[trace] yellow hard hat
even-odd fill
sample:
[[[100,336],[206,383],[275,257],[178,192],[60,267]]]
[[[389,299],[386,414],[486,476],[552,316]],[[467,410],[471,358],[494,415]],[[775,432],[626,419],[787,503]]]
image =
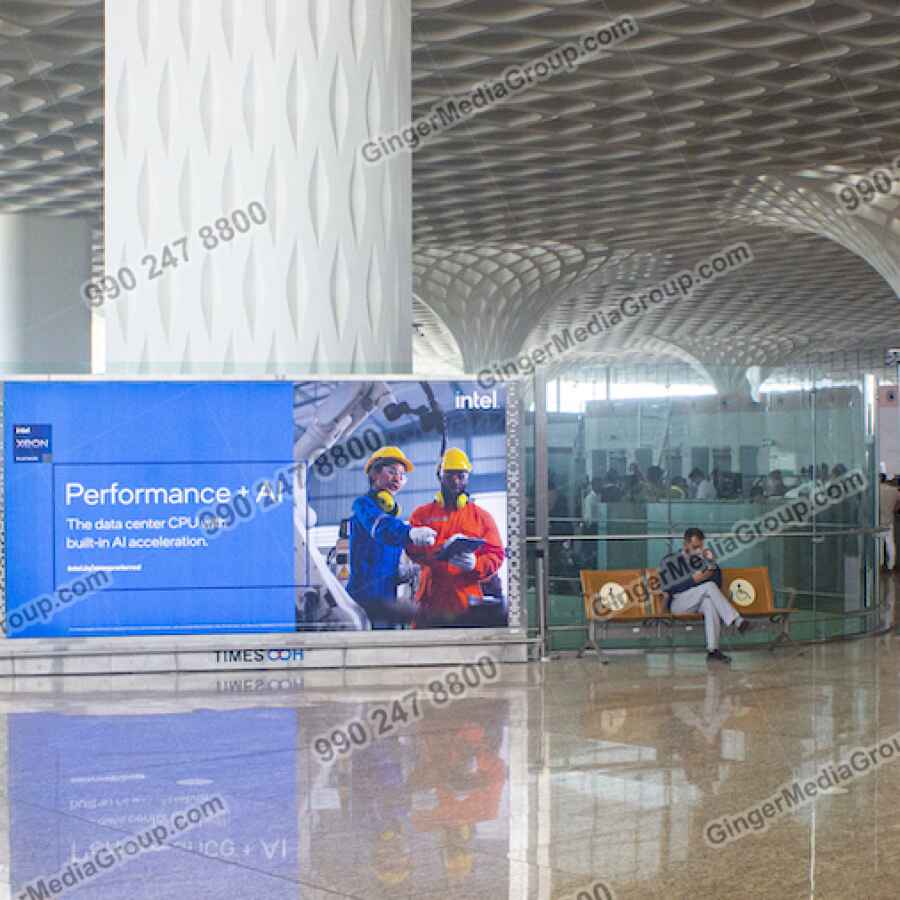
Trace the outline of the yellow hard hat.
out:
[[[406,468],[407,472],[412,472],[414,469],[413,463],[409,460],[400,448],[395,446],[384,446],[373,452],[367,461],[364,467],[365,473],[368,473],[372,465],[380,460],[388,460],[400,462]]]
[[[473,468],[469,458],[463,450],[456,448],[448,448],[444,453],[441,464],[441,471],[462,471],[471,472]]]

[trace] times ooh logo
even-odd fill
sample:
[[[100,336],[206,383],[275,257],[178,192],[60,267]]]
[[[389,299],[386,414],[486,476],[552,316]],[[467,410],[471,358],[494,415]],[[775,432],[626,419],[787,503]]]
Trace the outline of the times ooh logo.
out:
[[[14,462],[35,463],[48,463],[52,461],[52,427],[48,424],[18,424],[13,426],[13,444]]]

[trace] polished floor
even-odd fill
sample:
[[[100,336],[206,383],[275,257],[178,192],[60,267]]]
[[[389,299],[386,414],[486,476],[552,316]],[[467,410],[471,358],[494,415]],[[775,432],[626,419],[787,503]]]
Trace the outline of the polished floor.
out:
[[[498,678],[439,709],[426,700],[427,685],[442,669],[128,677],[0,680],[6,789],[0,819],[5,896],[29,898],[25,884],[52,874],[98,845],[131,837],[152,822],[203,797],[222,796],[229,812],[164,846],[111,869],[65,893],[80,898],[507,898],[888,898],[900,894],[900,754],[768,824],[768,829],[717,848],[703,840],[707,822],[748,809],[797,777],[809,777],[900,731],[900,641],[891,636],[838,644],[736,654],[732,668],[707,664],[700,653],[616,656],[606,667],[591,659],[504,666]],[[421,702],[422,718],[327,764],[313,751],[313,739],[413,691]]]

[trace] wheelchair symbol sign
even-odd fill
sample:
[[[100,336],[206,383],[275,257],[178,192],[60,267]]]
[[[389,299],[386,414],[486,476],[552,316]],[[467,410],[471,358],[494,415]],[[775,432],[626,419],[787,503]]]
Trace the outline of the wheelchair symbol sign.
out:
[[[605,609],[613,611],[619,611],[624,609],[627,605],[627,595],[625,590],[620,584],[613,582],[607,582],[599,590],[600,605]]]
[[[731,582],[730,589],[731,600],[735,604],[742,607],[748,607],[752,605],[756,598],[756,591],[752,584],[745,579],[738,578]]]

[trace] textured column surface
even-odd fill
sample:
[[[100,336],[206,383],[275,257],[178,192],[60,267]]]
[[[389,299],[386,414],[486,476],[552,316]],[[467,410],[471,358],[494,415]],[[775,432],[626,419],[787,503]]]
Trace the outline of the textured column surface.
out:
[[[137,288],[107,303],[107,372],[229,373],[410,371],[412,351],[411,219],[411,156],[403,153],[380,165],[368,165],[359,153],[362,143],[408,125],[411,111],[411,17],[409,0],[106,0],[106,272],[127,266],[136,274]],[[197,232],[254,201],[264,205],[269,221],[208,251]],[[152,253],[159,262],[168,243],[179,263],[151,280]],[[189,261],[171,244],[186,235]]]
[[[76,218],[44,216],[28,214],[0,215],[0,371],[11,374],[85,373],[90,371],[90,314],[80,294],[82,284],[90,277],[92,229],[88,221]]]

